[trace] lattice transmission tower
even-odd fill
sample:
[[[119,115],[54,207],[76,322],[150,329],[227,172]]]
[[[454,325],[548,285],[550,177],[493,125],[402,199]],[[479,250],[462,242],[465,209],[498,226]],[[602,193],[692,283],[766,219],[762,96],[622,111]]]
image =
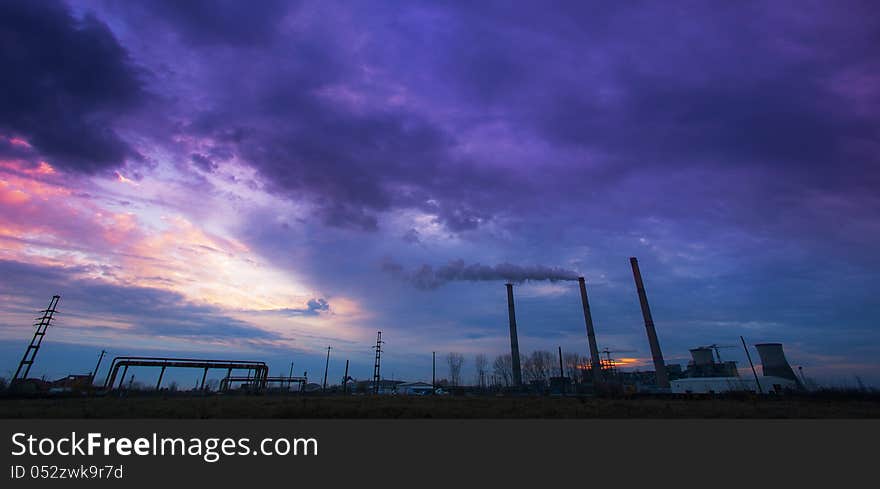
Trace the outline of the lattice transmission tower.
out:
[[[37,322],[33,324],[36,328],[33,338],[26,351],[10,384],[12,385],[19,381],[27,378],[30,370],[43,339],[56,311],[57,304],[60,299],[60,295],[54,295],[50,301],[49,305],[46,310],[41,311],[43,316],[36,318]]]
[[[381,338],[381,330],[377,334],[377,340],[376,344],[373,348],[375,349],[375,361],[373,375],[373,394],[378,394],[380,381],[381,380],[380,373],[381,352],[382,352],[381,346],[384,342]]]

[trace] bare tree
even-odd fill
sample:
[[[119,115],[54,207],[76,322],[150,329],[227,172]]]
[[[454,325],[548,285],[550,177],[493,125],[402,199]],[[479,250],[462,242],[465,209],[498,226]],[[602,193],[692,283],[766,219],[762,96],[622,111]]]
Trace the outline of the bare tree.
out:
[[[512,358],[510,354],[506,354],[504,355],[500,355],[496,357],[493,363],[493,370],[494,374],[497,378],[497,380],[505,386],[510,386],[512,382]]]
[[[488,357],[484,354],[480,353],[475,356],[475,366],[477,379],[477,383],[481,388],[485,387],[487,379],[488,365]]]
[[[583,378],[588,374],[589,370],[587,370],[589,363],[589,359],[576,353],[569,352],[563,355],[563,363],[567,378],[568,376],[574,383],[582,383],[590,379]]]
[[[542,350],[532,352],[526,359],[523,366],[523,373],[526,380],[530,382],[535,382],[544,383],[551,377],[555,375],[553,371],[554,365],[554,356],[551,352]]]
[[[450,379],[451,385],[456,386],[461,385],[461,371],[464,361],[464,357],[461,353],[451,352],[447,356],[447,362],[449,369]]]

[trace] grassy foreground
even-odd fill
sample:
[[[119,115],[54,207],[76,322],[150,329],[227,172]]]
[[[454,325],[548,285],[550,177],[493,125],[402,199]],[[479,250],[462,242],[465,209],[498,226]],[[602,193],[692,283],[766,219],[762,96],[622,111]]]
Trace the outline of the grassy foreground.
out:
[[[880,402],[877,398],[859,399],[676,399],[654,398],[618,399],[523,397],[376,397],[220,396],[196,397],[181,396],[165,397],[147,397],[62,398],[54,399],[0,399],[0,418],[323,418],[880,418]]]

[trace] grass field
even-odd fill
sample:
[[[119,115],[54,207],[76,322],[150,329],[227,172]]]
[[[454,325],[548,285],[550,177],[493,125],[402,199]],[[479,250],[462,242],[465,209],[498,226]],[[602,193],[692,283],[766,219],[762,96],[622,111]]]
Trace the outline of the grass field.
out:
[[[786,398],[772,399],[681,399],[651,398],[617,399],[532,397],[339,397],[259,396],[181,396],[165,397],[146,397],[61,398],[53,399],[0,399],[0,418],[319,418],[880,418],[880,398],[845,399]]]

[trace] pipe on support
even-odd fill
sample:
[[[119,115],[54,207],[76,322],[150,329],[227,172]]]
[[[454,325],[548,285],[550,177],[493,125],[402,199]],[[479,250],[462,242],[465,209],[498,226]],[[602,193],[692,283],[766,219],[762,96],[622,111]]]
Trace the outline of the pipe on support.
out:
[[[92,373],[90,380],[90,384],[88,385],[94,385],[94,381],[97,374],[103,358],[106,353],[106,350],[102,350],[101,352],[95,368]]]
[[[561,393],[565,396],[565,377],[563,365],[563,358],[561,346],[558,346],[558,355],[559,365],[560,377]]]
[[[158,379],[155,390],[159,391],[161,387],[161,383],[166,369],[166,366],[162,366]]]
[[[601,358],[599,352],[595,335],[594,326],[589,305],[584,276],[578,279],[585,321],[591,360],[591,370],[594,384],[600,384],[603,382],[601,368]]]
[[[669,388],[670,386],[665,364],[648,303],[644,286],[637,260],[635,257],[631,257],[630,261],[643,315],[646,330],[652,354],[656,375],[657,388]]]
[[[507,283],[506,285],[508,300],[509,323],[510,333],[513,385],[519,388],[522,384],[522,379],[519,348],[518,343],[517,330],[513,292],[513,283]]]
[[[740,336],[745,352],[755,379],[757,389],[759,394],[763,394],[762,386],[758,378],[756,370],[752,361],[752,359],[745,341],[743,336]]]
[[[263,362],[228,360],[211,360],[180,358],[146,357],[115,357],[111,363],[109,373],[105,383],[105,388],[111,391],[116,383],[118,372],[122,368],[122,377],[119,381],[119,388],[121,388],[129,366],[158,367],[162,368],[163,373],[166,368],[197,368],[201,369],[222,368],[227,368],[230,375],[233,370],[247,370],[249,378],[252,371],[258,388],[264,387],[268,372],[268,366]],[[160,388],[162,375],[161,375],[156,389]]]
[[[122,375],[120,381],[118,388],[121,389],[123,385],[125,377],[127,373],[128,367],[128,365],[125,365],[123,369]],[[115,376],[115,371],[114,373],[114,378]],[[112,382],[111,380],[111,384],[112,386]]]

